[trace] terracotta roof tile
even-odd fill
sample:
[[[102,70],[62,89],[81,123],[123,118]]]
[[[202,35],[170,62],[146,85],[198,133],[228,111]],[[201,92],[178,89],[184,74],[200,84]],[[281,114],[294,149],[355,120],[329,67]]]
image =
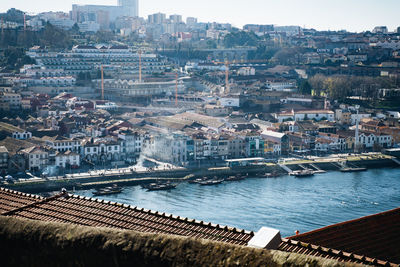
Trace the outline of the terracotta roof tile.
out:
[[[0,214],[2,214],[20,208],[38,201],[42,200],[43,198],[33,195],[23,193],[3,188],[0,188]]]
[[[151,233],[159,233],[179,235],[213,240],[242,245],[246,245],[253,235],[253,232],[244,232],[238,235],[236,229],[232,228],[216,226],[180,217],[138,208],[111,202],[100,201],[96,199],[84,198],[78,196],[66,195],[53,199],[49,201],[39,202],[32,206],[28,206],[22,210],[18,210],[12,213],[12,216],[48,221],[58,221],[91,226],[127,229]]]
[[[393,210],[333,225],[295,236],[289,237],[289,239],[293,239],[339,250],[347,251],[356,254],[363,255],[367,255],[373,258],[381,259],[400,264],[400,208]]]
[[[6,189],[0,188],[0,211],[2,215],[12,216],[44,221],[76,224],[97,227],[105,227],[132,230],[149,233],[168,234],[199,238],[246,246],[255,233],[235,228],[213,224],[173,215],[117,203],[63,193],[47,199]],[[386,245],[379,248],[375,247],[372,242],[365,244],[362,235],[363,231],[352,225],[346,223],[333,226],[336,232],[325,235],[324,231],[318,230],[293,237],[299,240],[283,239],[278,249],[282,251],[298,253],[306,255],[317,256],[340,261],[385,266],[400,266],[389,262],[377,259],[389,260],[383,257],[387,251]],[[334,245],[329,248],[317,242],[309,242],[305,240],[313,233],[319,233],[317,241],[329,242]],[[388,226],[387,224],[382,225],[369,223],[383,234],[389,234],[384,228]],[[389,237],[395,241],[400,239],[398,232],[391,232]],[[383,236],[373,235],[378,243],[387,241]],[[348,245],[352,250],[344,249],[339,246],[341,241]],[[364,255],[372,256],[372,258],[360,255],[356,250],[365,251]],[[389,215],[393,213],[397,215],[397,211],[390,211]],[[346,234],[341,232],[345,230],[351,231]],[[373,250],[374,254],[368,253],[369,249]],[[364,244],[360,246],[360,239]],[[398,225],[399,220],[393,224]],[[360,221],[366,220],[361,217]],[[350,235],[354,233],[354,238]]]

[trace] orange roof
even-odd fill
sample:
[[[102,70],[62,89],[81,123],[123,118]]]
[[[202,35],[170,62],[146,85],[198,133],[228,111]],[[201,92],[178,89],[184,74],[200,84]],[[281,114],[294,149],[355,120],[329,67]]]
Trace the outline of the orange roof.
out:
[[[317,245],[362,255],[367,255],[372,258],[376,258],[400,264],[400,208],[364,217],[357,219],[336,224],[302,234],[290,237],[288,238],[293,240],[310,243]]]

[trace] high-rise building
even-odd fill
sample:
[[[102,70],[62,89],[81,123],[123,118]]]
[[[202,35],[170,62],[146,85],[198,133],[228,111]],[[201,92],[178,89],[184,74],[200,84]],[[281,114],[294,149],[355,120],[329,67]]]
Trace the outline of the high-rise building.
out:
[[[138,17],[139,15],[139,0],[118,0],[118,6],[120,6],[127,10],[127,16],[134,17]]]
[[[155,13],[157,14],[148,15],[148,22],[151,24],[161,24],[165,22],[166,18],[166,14],[162,13]]]
[[[169,17],[171,22],[174,23],[181,23],[182,21],[182,15],[170,15],[170,17]]]
[[[92,5],[72,5],[72,10],[70,13],[71,19],[75,22],[79,23],[90,22],[95,22],[99,24],[103,29],[108,29],[110,22],[114,22],[117,18],[126,16],[127,17],[138,17],[138,0],[118,0],[118,6]]]
[[[388,28],[385,26],[376,26],[373,30],[372,32],[375,33],[387,34],[388,32]]]
[[[195,26],[197,23],[198,22],[197,18],[191,17],[187,17],[186,22],[187,25],[190,26]]]

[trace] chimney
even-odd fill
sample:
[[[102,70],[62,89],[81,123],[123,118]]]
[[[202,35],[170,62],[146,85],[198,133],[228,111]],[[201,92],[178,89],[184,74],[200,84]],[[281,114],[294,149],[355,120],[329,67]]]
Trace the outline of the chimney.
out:
[[[281,238],[280,231],[276,229],[266,227],[262,227],[254,236],[249,242],[247,246],[249,247],[265,249],[277,249],[279,246],[282,240]]]

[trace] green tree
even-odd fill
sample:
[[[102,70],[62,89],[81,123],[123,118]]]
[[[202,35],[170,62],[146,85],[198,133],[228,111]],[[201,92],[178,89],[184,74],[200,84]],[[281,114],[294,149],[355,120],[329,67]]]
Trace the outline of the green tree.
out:
[[[0,67],[4,67],[4,71],[8,71],[19,72],[19,70],[23,65],[28,64],[35,64],[35,60],[26,55],[23,49],[21,48],[10,47],[10,48],[5,49],[3,55],[2,59],[0,61]]]
[[[299,91],[303,94],[305,94],[310,95],[312,91],[312,88],[310,84],[307,80],[302,79],[299,83]]]

